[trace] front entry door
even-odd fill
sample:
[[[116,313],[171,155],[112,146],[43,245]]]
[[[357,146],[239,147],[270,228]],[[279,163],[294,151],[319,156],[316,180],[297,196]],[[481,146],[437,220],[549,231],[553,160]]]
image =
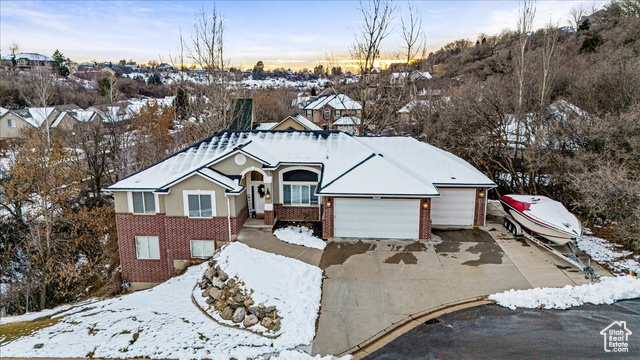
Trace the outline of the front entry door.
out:
[[[253,183],[250,185],[251,193],[251,201],[253,210],[258,218],[264,216],[265,194],[265,188],[264,183]]]

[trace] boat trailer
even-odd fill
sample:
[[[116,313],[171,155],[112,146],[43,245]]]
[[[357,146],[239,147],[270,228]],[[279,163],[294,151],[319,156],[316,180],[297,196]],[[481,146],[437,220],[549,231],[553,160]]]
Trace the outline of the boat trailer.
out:
[[[591,279],[591,281],[595,281],[599,279],[592,267],[583,263],[577,256],[577,247],[575,243],[572,242],[566,243],[572,252],[567,254],[559,251],[554,248],[549,243],[544,240],[544,237],[529,230],[521,226],[517,221],[507,214],[504,219],[504,225],[515,237],[523,237],[531,241],[540,247],[548,251],[575,267],[584,272],[585,279]]]

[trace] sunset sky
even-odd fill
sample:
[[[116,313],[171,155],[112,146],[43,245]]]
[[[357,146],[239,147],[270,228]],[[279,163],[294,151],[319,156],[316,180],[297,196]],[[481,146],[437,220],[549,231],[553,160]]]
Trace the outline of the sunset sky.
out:
[[[348,50],[353,41],[353,32],[362,24],[357,2],[347,1],[76,1],[21,1],[0,0],[0,49],[2,56],[8,55],[10,42],[18,43],[22,52],[37,52],[50,56],[57,48],[66,56],[77,62],[129,59],[145,63],[151,60],[169,62],[169,54],[177,54],[180,29],[187,40],[193,24],[195,11],[204,8],[210,10],[215,4],[225,19],[225,56],[234,67],[250,68],[261,59],[267,68],[282,67],[296,69],[313,66],[324,61],[327,54],[333,54],[336,59],[348,59]],[[414,7],[420,11],[429,53],[454,39],[467,38],[475,41],[480,33],[495,34],[506,28],[515,29],[518,1],[414,1]],[[550,19],[562,26],[567,25],[569,9],[581,1],[538,1],[535,28],[543,26]],[[390,58],[400,49],[400,29],[398,24],[383,44],[383,57]],[[396,24],[406,12],[406,2],[397,1]],[[592,1],[585,1],[584,6],[591,7]],[[600,7],[608,1],[600,1],[596,3]]]

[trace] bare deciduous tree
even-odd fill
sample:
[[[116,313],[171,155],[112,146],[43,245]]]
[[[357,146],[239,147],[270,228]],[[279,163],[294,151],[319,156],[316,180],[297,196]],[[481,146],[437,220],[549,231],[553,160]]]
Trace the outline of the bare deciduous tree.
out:
[[[558,37],[558,27],[549,21],[547,25],[543,30],[543,45],[541,50],[542,60],[542,79],[540,95],[540,106],[541,110],[545,106],[545,102],[552,77],[551,68],[554,52]]]
[[[401,17],[401,35],[403,40],[401,58],[406,64],[407,70],[409,64],[416,59],[417,55],[421,53],[425,44],[425,38],[423,30],[422,17],[419,9],[415,9],[411,1],[407,1],[407,11],[409,14],[409,18],[405,21],[405,17]]]
[[[575,30],[577,30],[580,24],[581,19],[586,15],[587,11],[583,3],[581,2],[576,5],[569,10],[569,17],[568,22],[571,27]]]
[[[380,56],[380,50],[382,41],[388,36],[391,30],[390,26],[395,9],[391,2],[384,0],[374,0],[370,2],[364,2],[360,1],[359,8],[364,24],[354,33],[355,41],[350,50],[350,55],[355,62],[360,73],[361,100],[362,104],[361,117],[361,121],[359,127],[359,134],[364,136],[369,117],[367,110],[367,91],[372,80],[371,75],[375,62]]]

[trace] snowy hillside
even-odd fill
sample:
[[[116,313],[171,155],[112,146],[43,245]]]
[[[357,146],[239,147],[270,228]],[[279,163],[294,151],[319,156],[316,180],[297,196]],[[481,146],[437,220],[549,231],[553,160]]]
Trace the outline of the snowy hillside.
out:
[[[267,354],[276,354],[300,345],[310,344],[315,334],[315,324],[320,304],[322,271],[318,268],[296,260],[260,251],[239,243],[232,243],[223,248],[218,258],[221,267],[231,274],[237,274],[249,289],[255,289],[255,295],[259,300],[275,302],[282,311],[282,335],[273,340],[242,330],[219,325],[204,315],[192,302],[191,293],[206,267],[207,263],[189,268],[186,273],[148,290],[134,293],[111,299],[83,304],[69,309],[61,308],[53,318],[59,321],[30,335],[4,344],[0,334],[0,350],[3,356],[36,357],[86,357],[90,356],[112,358],[150,357],[155,358],[205,358],[220,359],[256,357]],[[1,324],[35,318],[33,313],[25,317],[11,317],[3,319]],[[297,359],[308,355],[295,353]],[[285,272],[288,277],[278,277]],[[50,311],[42,315],[52,315]]]

